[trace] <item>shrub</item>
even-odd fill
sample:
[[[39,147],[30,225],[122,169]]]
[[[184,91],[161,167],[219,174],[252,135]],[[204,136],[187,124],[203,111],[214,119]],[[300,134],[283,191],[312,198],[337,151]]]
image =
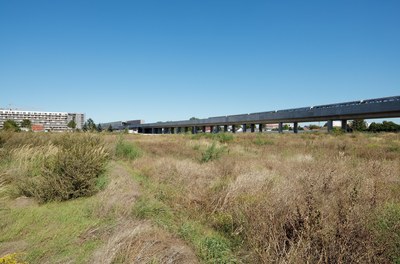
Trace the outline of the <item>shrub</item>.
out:
[[[120,137],[117,142],[116,147],[116,156],[121,158],[125,158],[131,160],[138,158],[142,155],[142,152],[137,146],[132,143],[124,141],[122,137]]]
[[[35,198],[42,202],[57,200],[67,200],[94,194],[98,189],[97,185],[100,177],[105,171],[105,167],[108,157],[104,147],[99,138],[89,135],[79,135],[74,134],[61,137],[46,146],[38,147],[32,147],[26,146],[13,151],[13,160],[14,164],[18,164],[17,169],[14,173],[15,183],[19,192],[26,196]]]
[[[223,147],[218,147],[214,141],[212,144],[212,145],[207,148],[202,154],[201,162],[203,162],[203,163],[218,159],[225,150],[225,148]]]

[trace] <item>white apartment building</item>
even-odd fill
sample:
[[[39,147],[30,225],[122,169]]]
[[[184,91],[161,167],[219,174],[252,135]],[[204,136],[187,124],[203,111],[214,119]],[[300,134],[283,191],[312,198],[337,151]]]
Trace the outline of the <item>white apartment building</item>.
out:
[[[85,119],[84,114],[78,113],[56,112],[27,111],[16,110],[10,109],[0,109],[0,129],[2,129],[4,122],[8,120],[12,120],[19,124],[25,119],[31,120],[32,125],[42,125],[45,131],[65,131],[71,129],[67,126],[71,119],[75,121],[77,129],[82,129]]]

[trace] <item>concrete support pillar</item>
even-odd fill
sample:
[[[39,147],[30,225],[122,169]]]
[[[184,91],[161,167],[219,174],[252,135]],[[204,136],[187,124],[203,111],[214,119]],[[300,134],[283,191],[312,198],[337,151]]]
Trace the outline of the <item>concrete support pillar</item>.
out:
[[[197,134],[198,130],[197,132],[197,126],[194,126],[193,129],[192,133],[195,134]]]
[[[155,134],[155,128],[151,128],[151,134]]]
[[[283,122],[279,122],[279,126],[278,129],[279,133],[283,133]]]
[[[298,122],[294,122],[294,126],[293,129],[294,133],[296,133],[297,135],[298,131]]]
[[[218,124],[216,127],[216,131],[215,129],[216,133],[218,133],[220,132],[220,126]]]
[[[228,132],[228,125],[224,125],[224,131],[225,133]]]
[[[347,131],[347,120],[341,120],[341,127],[342,131],[346,133]]]
[[[259,132],[262,133],[263,131],[263,124],[259,124],[258,127]]]
[[[213,133],[214,127],[212,126],[210,126],[210,133]]]
[[[251,124],[251,133],[254,133],[255,131],[255,124]]]
[[[178,127],[177,130],[177,134],[180,134],[181,132],[181,127]]]
[[[236,125],[232,125],[232,133],[236,133]]]
[[[243,123],[242,128],[243,133],[246,133],[247,129],[247,125],[245,123],[244,125]]]
[[[327,128],[328,132],[332,132],[333,128],[333,120],[328,120],[327,124]]]

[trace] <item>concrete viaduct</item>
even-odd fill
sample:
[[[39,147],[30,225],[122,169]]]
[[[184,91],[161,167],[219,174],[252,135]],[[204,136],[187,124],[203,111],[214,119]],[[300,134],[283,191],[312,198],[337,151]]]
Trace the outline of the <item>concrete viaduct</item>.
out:
[[[343,131],[347,131],[347,121],[357,119],[391,118],[400,117],[400,96],[389,97],[325,105],[273,111],[245,114],[214,117],[203,119],[176,121],[130,125],[128,129],[137,129],[139,133],[152,134],[170,134],[188,132],[190,128],[195,135],[201,129],[204,133],[207,127],[211,127],[210,131],[217,133],[221,131],[228,132],[229,125],[234,134],[238,127],[242,126],[243,132],[247,132],[248,126],[251,133],[257,131],[261,132],[264,124],[279,124],[279,132],[282,133],[283,129],[283,123],[293,123],[293,132],[298,133],[298,122],[304,122],[327,121],[329,133],[333,128],[333,121],[340,120]]]

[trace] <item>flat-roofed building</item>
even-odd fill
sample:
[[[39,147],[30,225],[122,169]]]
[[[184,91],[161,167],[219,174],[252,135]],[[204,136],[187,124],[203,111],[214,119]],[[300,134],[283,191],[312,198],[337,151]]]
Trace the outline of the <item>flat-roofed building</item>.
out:
[[[117,121],[104,123],[100,123],[100,125],[103,130],[107,130],[111,125],[112,130],[119,130],[130,129],[132,125],[133,126],[139,125],[144,123],[144,120],[130,120],[126,121]]]
[[[82,129],[85,120],[84,114],[79,113],[57,112],[28,111],[17,110],[9,109],[0,109],[0,128],[2,130],[4,122],[8,120],[12,120],[19,124],[25,119],[30,120],[33,125],[42,125],[45,131],[65,131],[70,130],[68,123],[72,120],[74,120],[76,124],[76,129]]]

